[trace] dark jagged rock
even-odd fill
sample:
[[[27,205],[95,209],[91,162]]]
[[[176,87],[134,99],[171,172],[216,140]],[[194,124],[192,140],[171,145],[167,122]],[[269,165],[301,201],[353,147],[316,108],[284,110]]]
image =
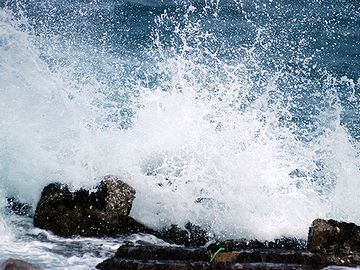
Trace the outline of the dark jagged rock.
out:
[[[31,205],[28,204],[20,201],[14,197],[11,197],[7,198],[7,207],[9,211],[18,215],[32,217],[33,210],[31,206]]]
[[[353,223],[340,222],[333,220],[316,219],[313,222],[309,230],[308,241],[308,249],[313,252],[320,254],[326,257],[328,265],[332,264],[337,265],[354,266],[360,264],[360,227]]]
[[[33,265],[24,261],[16,259],[8,259],[1,264],[0,269],[1,270],[40,270],[40,268]]]
[[[53,231],[57,235],[68,237],[73,235],[88,236],[114,236],[118,234],[137,233],[139,232],[150,233],[154,232],[127,215],[131,209],[133,199],[135,198],[135,190],[131,187],[114,176],[106,176],[95,189],[93,192],[83,189],[71,192],[68,186],[57,183],[50,184],[43,189],[40,200],[37,206],[34,217],[34,225],[40,228]]]
[[[174,244],[183,245],[187,247],[193,247],[204,246],[209,240],[208,234],[202,229],[198,226],[189,222],[185,225],[185,229],[182,229],[175,225],[173,225],[169,228],[163,230],[156,234],[156,236]]]

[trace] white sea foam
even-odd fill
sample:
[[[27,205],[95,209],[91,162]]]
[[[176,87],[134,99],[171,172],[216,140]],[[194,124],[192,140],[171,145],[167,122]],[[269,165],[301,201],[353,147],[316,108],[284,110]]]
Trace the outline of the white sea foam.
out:
[[[104,67],[116,81],[98,76],[91,62],[93,51],[67,43],[55,42],[59,36],[51,36],[52,45],[30,28],[26,21],[20,21],[8,11],[0,10],[0,141],[0,188],[6,195],[14,195],[35,204],[44,185],[54,181],[70,183],[76,187],[95,184],[97,178],[107,174],[118,174],[138,190],[131,215],[148,226],[159,227],[175,223],[181,226],[191,221],[222,237],[252,237],[270,239],[284,235],[306,237],[308,225],[318,216],[360,222],[358,194],[360,190],[359,155],[358,144],[341,124],[342,107],[336,92],[336,85],[347,82],[334,79],[320,79],[319,89],[309,91],[310,97],[320,101],[314,105],[316,113],[309,118],[316,123],[311,130],[291,119],[298,117],[294,111],[296,94],[284,91],[282,83],[295,78],[284,72],[263,69],[254,55],[262,40],[257,40],[251,48],[239,48],[240,58],[224,60],[211,50],[211,44],[216,43],[216,37],[202,29],[201,24],[191,22],[174,26],[174,38],[165,47],[161,31],[153,30],[153,44],[147,55],[155,62],[150,70],[126,73],[122,58],[110,69],[115,60],[109,56],[109,62]],[[133,113],[130,127],[120,128],[122,114],[116,114],[120,105]],[[157,18],[158,27],[164,27],[173,19],[165,13]],[[131,96],[126,102],[116,97],[116,93],[127,93]],[[304,89],[313,82],[299,79],[299,89]],[[154,85],[144,79],[155,78]],[[187,17],[194,11],[194,7],[188,9]],[[89,63],[77,62],[85,58]]]

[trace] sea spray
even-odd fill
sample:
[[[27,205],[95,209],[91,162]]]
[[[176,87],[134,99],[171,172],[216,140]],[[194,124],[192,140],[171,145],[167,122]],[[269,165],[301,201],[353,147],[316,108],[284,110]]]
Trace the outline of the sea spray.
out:
[[[359,148],[355,130],[356,119],[343,118],[348,112],[357,115],[359,83],[312,66],[310,60],[295,64],[277,60],[278,55],[273,52],[279,41],[263,24],[253,23],[256,18],[239,3],[233,20],[249,30],[248,36],[237,45],[214,26],[224,24],[218,4],[210,1],[203,7],[199,3],[152,9],[143,16],[151,19],[152,27],[134,33],[149,33],[148,44],[137,41],[137,51],[133,54],[132,37],[127,40],[121,26],[102,33],[98,45],[94,40],[100,36],[86,29],[97,29],[92,17],[101,16],[102,27],[108,23],[104,18],[119,8],[111,5],[96,10],[85,7],[79,12],[74,11],[74,21],[59,20],[59,26],[51,16],[50,32],[45,24],[37,25],[23,19],[31,14],[14,14],[8,9],[1,9],[0,76],[1,127],[0,175],[1,189],[9,195],[14,195],[35,204],[44,185],[54,181],[69,183],[75,187],[93,185],[98,177],[108,174],[119,175],[138,191],[131,214],[136,219],[152,227],[161,227],[173,224],[183,225],[189,221],[199,225],[221,238],[240,237],[267,239],[283,236],[305,237],[309,225],[314,218],[325,217],[359,222],[357,195],[359,187]],[[117,28],[122,30],[116,45],[109,43]],[[131,4],[123,4],[123,10],[134,8]],[[301,58],[301,50],[295,54]]]

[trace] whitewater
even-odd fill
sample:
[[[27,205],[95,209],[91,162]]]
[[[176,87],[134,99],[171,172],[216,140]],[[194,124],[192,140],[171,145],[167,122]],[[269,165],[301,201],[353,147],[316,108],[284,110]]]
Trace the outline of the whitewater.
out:
[[[72,1],[0,0],[0,260],[10,257],[22,258],[48,269],[88,269],[110,256],[123,241],[146,241],[166,244],[151,236],[137,235],[119,238],[96,239],[80,238],[65,239],[33,227],[31,218],[17,216],[7,211],[7,197],[14,197],[35,207],[44,186],[55,181],[69,184],[74,188],[93,187],[102,176],[110,174],[118,176],[137,190],[130,216],[152,228],[160,228],[175,224],[183,226],[189,221],[202,227],[217,239],[242,238],[268,240],[284,236],[306,238],[309,225],[316,218],[331,218],[360,224],[360,78],[360,4],[355,1],[310,1],[306,6],[300,1],[265,0],[187,1]]]

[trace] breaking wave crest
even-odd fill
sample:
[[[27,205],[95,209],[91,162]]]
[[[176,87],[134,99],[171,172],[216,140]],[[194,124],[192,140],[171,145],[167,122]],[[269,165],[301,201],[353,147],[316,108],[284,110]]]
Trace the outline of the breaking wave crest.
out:
[[[95,10],[88,7],[75,10],[76,18],[71,22],[64,20],[57,25],[52,14],[42,26],[38,15],[25,14],[10,8],[0,9],[0,170],[0,189],[3,196],[16,196],[35,204],[44,185],[58,180],[76,186],[93,185],[98,177],[108,174],[120,175],[138,191],[130,215],[150,226],[159,227],[175,223],[181,226],[190,220],[220,237],[254,237],[266,240],[285,235],[304,237],[312,220],[321,217],[360,222],[358,195],[360,191],[358,113],[359,97],[359,81],[313,66],[312,61],[301,55],[286,63],[277,60],[274,50],[277,41],[272,28],[255,23],[243,4],[234,2],[241,26],[250,30],[237,47],[215,27],[224,24],[218,2],[208,2],[205,6],[185,4],[165,8],[151,7],[151,27],[135,31],[126,39],[126,30],[114,41],[115,32],[90,31],[105,25],[106,19],[99,26],[92,21],[99,16],[110,16],[117,7],[108,3]],[[140,40],[147,30],[150,38],[145,43]],[[124,4],[125,13],[135,6]],[[291,57],[302,52],[299,48]],[[136,37],[139,43],[132,43]]]

